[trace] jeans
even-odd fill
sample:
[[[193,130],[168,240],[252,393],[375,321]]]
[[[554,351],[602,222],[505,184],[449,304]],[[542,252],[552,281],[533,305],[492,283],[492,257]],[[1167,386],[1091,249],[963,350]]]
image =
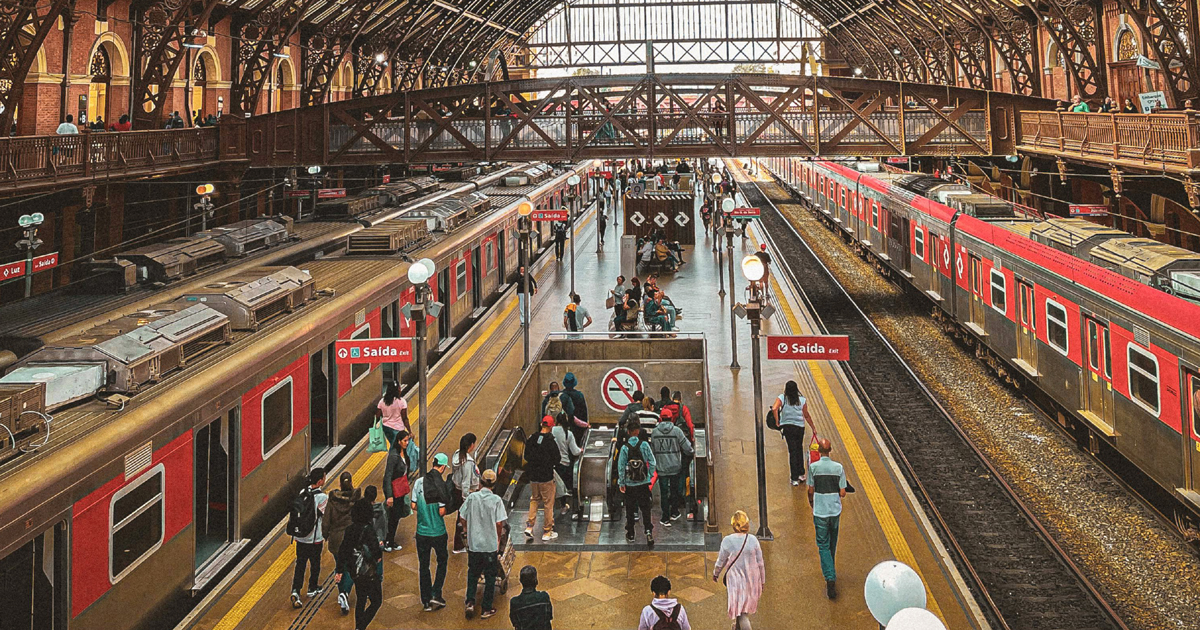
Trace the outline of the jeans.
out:
[[[667,317],[669,321],[671,329],[674,329],[676,324],[676,310],[674,306],[664,301],[663,305],[667,313]]]
[[[576,503],[574,494],[573,471],[573,465],[569,463],[567,464],[560,464],[555,466],[555,470],[562,480],[567,488],[568,493],[564,498],[564,504],[569,508],[574,509]],[[571,431],[568,435],[568,439],[576,439]]]
[[[428,536],[416,535],[416,541],[419,564],[420,584],[420,593],[422,604],[428,604],[432,599],[443,600],[442,589],[445,579],[449,552],[447,547],[448,535],[444,534],[438,536]],[[435,579],[431,579],[430,564],[430,551],[436,552],[438,565]]]
[[[781,425],[781,431],[788,447],[789,455],[790,477],[792,481],[799,481],[805,474],[805,459],[807,455],[807,449],[804,443],[806,427],[789,424]]]
[[[359,630],[365,630],[374,618],[382,603],[382,578],[378,576],[373,578],[356,581],[357,599],[355,613],[355,627]],[[370,605],[366,604],[369,599]]]
[[[349,570],[339,568],[342,572],[342,579],[337,584],[338,591],[342,594],[349,594],[355,584],[354,580],[351,575]]]
[[[390,428],[386,426],[382,426],[383,431],[389,448],[390,449],[396,438],[398,434],[399,430]]]
[[[831,517],[814,517],[815,537],[819,552],[820,562],[823,575],[826,581],[832,581],[836,580],[835,559],[838,537],[840,515]]]
[[[687,476],[682,472],[670,475],[659,474],[658,483],[660,487],[661,518],[664,522],[679,513],[684,500],[684,490],[683,486]]]
[[[605,239],[605,234],[607,226],[607,221],[598,221],[598,238],[600,243],[603,244]]]
[[[408,504],[407,494],[403,497],[395,497],[392,506],[387,508],[388,522],[387,536],[385,542],[386,545],[395,546],[396,532],[400,520],[407,515],[406,507]]]
[[[321,566],[321,558],[323,547],[323,543],[307,543],[296,541],[296,561],[292,585],[292,592],[299,593],[303,585],[305,573],[306,564],[311,565],[311,572],[309,578],[309,591],[316,591],[319,587],[319,582]]]
[[[497,552],[482,552],[468,551],[468,561],[466,601],[469,605],[475,602],[477,582],[482,575],[484,582],[482,602],[482,611],[490,610],[494,608],[493,602],[497,576],[499,571],[499,558]]]
[[[653,526],[651,513],[652,507],[652,497],[650,488],[648,484],[633,486],[626,486],[625,496],[626,522],[626,536],[634,536],[634,529],[635,515],[637,511],[641,511],[642,522],[648,538],[652,536]]]
[[[525,307],[526,295],[523,293],[518,293],[518,308],[519,320],[520,324],[525,325]]]
[[[555,239],[555,253],[556,259],[561,261],[564,258],[565,240],[559,240]]]
[[[531,494],[529,509],[526,522],[527,529],[531,529],[536,522],[539,506],[543,512],[543,524],[545,533],[551,532],[554,527],[554,509],[556,489],[556,484],[552,480],[547,482],[530,482]]]

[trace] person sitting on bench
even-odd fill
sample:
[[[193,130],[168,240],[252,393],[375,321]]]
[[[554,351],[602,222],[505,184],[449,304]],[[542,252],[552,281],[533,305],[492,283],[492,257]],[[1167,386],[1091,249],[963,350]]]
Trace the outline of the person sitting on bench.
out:
[[[662,292],[660,291],[651,297],[648,293],[644,306],[644,319],[647,325],[652,327],[657,326],[662,330],[666,332],[672,331],[672,326],[668,316],[668,312],[662,303]]]

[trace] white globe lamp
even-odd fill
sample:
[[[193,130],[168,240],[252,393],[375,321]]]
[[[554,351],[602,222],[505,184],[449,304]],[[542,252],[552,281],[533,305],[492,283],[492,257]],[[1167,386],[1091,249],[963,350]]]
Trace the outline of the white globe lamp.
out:
[[[887,630],[946,630],[946,627],[938,617],[926,609],[913,607],[901,610],[891,617],[890,622],[886,625]]]
[[[901,610],[909,608],[924,608],[926,604],[926,591],[920,576],[911,568],[903,563],[893,560],[878,563],[869,573],[864,583],[864,597],[869,610],[879,624],[887,626],[894,615]]]

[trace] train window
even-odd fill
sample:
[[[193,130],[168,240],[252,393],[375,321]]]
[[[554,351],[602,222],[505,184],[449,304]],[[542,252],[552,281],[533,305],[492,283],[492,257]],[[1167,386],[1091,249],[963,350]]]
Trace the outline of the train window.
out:
[[[1100,340],[1099,339],[1099,327],[1095,321],[1087,320],[1088,342],[1088,349],[1089,365],[1092,370],[1099,371],[1100,367],[1099,362]]]
[[[462,298],[467,289],[467,268],[465,259],[456,264],[456,285],[455,298],[458,299]]]
[[[486,242],[486,267],[484,271],[489,271],[496,267],[494,244],[496,243],[493,239]]]
[[[292,378],[288,377],[274,386],[263,395],[261,416],[262,428],[262,453],[264,461],[268,458],[291,438],[293,428],[292,415]]]
[[[1130,392],[1134,400],[1157,417],[1159,410],[1159,394],[1158,361],[1156,357],[1147,351],[1133,344],[1128,344],[1128,372]]]
[[[993,308],[1002,314],[1006,314],[1007,304],[1006,298],[1007,292],[1006,279],[1002,271],[992,269],[990,274],[991,296],[991,303]]]
[[[923,227],[917,226],[914,231],[914,254],[923,261],[926,259],[926,252],[925,231]]]
[[[1112,357],[1109,332],[1108,327],[1102,327],[1102,335],[1104,347],[1105,363],[1105,376],[1110,380],[1112,376]]]
[[[160,547],[163,541],[165,527],[164,490],[165,466],[160,463],[117,492],[110,503],[109,575],[110,581],[115,584],[147,557]]]
[[[1047,299],[1046,304],[1047,338],[1050,345],[1064,355],[1069,353],[1069,339],[1067,321],[1067,311],[1060,303]]]
[[[370,371],[370,364],[364,363],[356,363],[350,365],[351,386],[357,385]],[[351,335],[351,339],[359,340],[371,338],[370,323],[365,323]]]
[[[1188,385],[1190,394],[1191,408],[1192,433],[1194,438],[1200,439],[1200,379],[1194,374],[1188,372]]]
[[[879,228],[879,204],[876,202],[870,204],[871,208],[871,226],[877,229]]]

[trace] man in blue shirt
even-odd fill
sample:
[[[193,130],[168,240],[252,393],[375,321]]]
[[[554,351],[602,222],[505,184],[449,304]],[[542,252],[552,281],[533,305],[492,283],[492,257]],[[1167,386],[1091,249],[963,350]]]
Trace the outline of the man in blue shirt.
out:
[[[842,509],[841,500],[846,494],[847,483],[844,468],[841,464],[830,459],[831,444],[827,438],[819,438],[818,445],[821,458],[810,466],[807,482],[809,503],[813,513],[816,543],[818,547],[822,572],[827,584],[827,596],[831,599],[836,598],[836,584],[835,559],[838,537],[840,516]]]
[[[499,547],[503,529],[508,517],[502,499],[491,491],[497,480],[496,471],[488,469],[481,476],[481,489],[470,494],[460,510],[460,517],[466,524],[468,559],[466,604],[466,618],[471,619],[475,612],[476,586],[481,574],[484,580],[481,618],[488,618],[496,614],[493,604],[495,585],[500,563],[499,555],[504,551]]]

